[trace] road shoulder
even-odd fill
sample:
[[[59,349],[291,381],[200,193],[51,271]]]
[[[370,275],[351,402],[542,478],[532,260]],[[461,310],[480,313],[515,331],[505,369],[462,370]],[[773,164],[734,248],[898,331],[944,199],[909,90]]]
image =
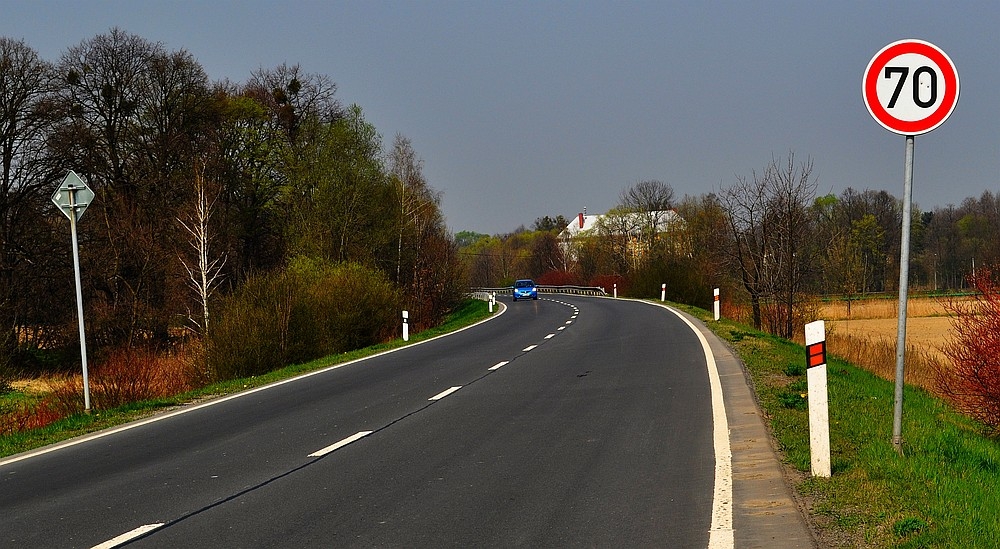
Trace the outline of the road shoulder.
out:
[[[708,341],[718,368],[730,430],[733,478],[733,525],[736,548],[816,548],[818,544],[809,526],[803,506],[795,496],[785,469],[752,391],[741,361],[727,344],[713,333],[700,320],[681,312],[700,329]]]

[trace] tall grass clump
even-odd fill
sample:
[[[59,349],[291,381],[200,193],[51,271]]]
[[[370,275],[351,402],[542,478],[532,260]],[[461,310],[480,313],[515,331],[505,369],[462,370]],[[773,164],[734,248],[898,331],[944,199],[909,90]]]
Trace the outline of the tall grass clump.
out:
[[[290,364],[302,362],[383,342],[393,337],[398,313],[398,297],[391,283],[382,272],[355,263],[333,264],[301,258],[295,260],[282,272],[252,277],[235,293],[223,299],[206,347],[209,368],[219,380],[259,375]]]
[[[881,337],[861,336],[830,330],[826,336],[828,353],[866,370],[886,380],[895,380],[896,356],[896,341]],[[933,393],[937,393],[937,373],[944,364],[934,354],[923,347],[907,344],[905,356],[905,382],[919,387]]]

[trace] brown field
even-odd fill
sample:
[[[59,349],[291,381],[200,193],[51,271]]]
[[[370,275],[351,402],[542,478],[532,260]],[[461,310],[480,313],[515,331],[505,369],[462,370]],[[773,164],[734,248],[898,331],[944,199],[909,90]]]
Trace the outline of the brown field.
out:
[[[819,307],[818,316],[826,321],[828,350],[832,353],[867,369],[891,381],[895,376],[895,360],[898,320],[896,299],[852,301],[849,316],[845,302],[823,304]],[[945,308],[946,299],[919,297],[908,299],[906,334],[906,382],[934,391],[936,368],[947,364],[948,359],[942,351],[950,336],[952,319]]]
[[[897,339],[898,321],[898,299],[852,301],[848,317],[846,303],[840,302],[825,304],[820,308],[820,318],[826,319],[827,332],[858,338],[887,339],[894,345]],[[906,344],[917,347],[939,355],[941,347],[945,344],[950,334],[951,320],[945,307],[946,302],[939,298],[909,298],[907,305]]]

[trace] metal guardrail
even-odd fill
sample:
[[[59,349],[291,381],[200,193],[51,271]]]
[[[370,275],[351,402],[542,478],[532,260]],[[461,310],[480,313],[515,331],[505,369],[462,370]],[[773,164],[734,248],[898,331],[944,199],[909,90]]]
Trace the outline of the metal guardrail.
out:
[[[600,287],[590,287],[570,285],[537,285],[536,287],[539,293],[558,293],[578,295],[603,296],[608,295],[604,288]],[[470,295],[474,298],[488,301],[490,294],[495,293],[499,295],[509,294],[512,290],[511,286],[504,287],[484,288],[483,287],[471,288]]]

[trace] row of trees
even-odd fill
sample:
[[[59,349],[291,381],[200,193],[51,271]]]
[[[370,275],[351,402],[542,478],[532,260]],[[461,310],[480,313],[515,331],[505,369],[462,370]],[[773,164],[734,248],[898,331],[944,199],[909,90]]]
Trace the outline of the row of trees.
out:
[[[422,165],[409,140],[398,134],[389,149],[357,105],[345,107],[335,98],[336,84],[326,75],[307,73],[295,64],[257,70],[244,82],[212,81],[190,52],[174,51],[117,28],[69,48],[55,61],[44,60],[24,41],[0,38],[0,368],[32,368],[42,349],[72,348],[76,341],[68,225],[48,199],[69,169],[83,177],[97,194],[80,225],[80,247],[89,342],[97,355],[109,349],[148,346],[163,348],[185,330],[205,336],[215,324],[214,299],[238,292],[248,279],[286,270],[294,257],[333,265],[355,264],[383,275],[395,289],[394,307],[410,308],[417,328],[437,322],[460,299],[463,288],[456,251],[439,208],[440,198],[423,177]]]
[[[812,160],[798,161],[792,151],[785,158],[774,158],[761,169],[739,176],[716,192],[676,199],[670,185],[659,181],[641,181],[623,190],[618,203],[588,235],[570,240],[558,235],[576,218],[539,218],[530,229],[521,228],[510,234],[495,236],[460,233],[461,254],[468,267],[473,285],[494,286],[507,284],[516,277],[531,276],[543,283],[602,285],[618,284],[619,291],[638,296],[658,297],[661,283],[667,283],[668,297],[704,306],[714,286],[747,304],[754,325],[791,337],[804,296],[836,294],[851,299],[866,294],[894,291],[898,288],[902,202],[887,191],[847,189],[839,195],[818,196]],[[977,265],[996,264],[1000,237],[1000,197],[988,191],[980,197],[928,211],[914,210],[911,228],[911,288],[930,291],[962,289]],[[673,209],[684,222],[664,228],[656,216]]]
[[[437,194],[423,178],[421,162],[408,139],[398,135],[388,149],[359,106],[341,106],[332,79],[288,65],[255,71],[244,83],[212,82],[193,56],[115,29],[69,48],[54,63],[42,59],[26,43],[0,37],[0,327],[0,367],[33,367],[53,349],[74,348],[74,296],[67,224],[48,199],[70,168],[85,178],[98,195],[79,228],[90,343],[95,351],[146,346],[164,348],[182,332],[210,335],[217,328],[238,337],[241,324],[225,314],[265,300],[246,297],[262,288],[296,288],[275,304],[290,323],[319,299],[338,302],[309,284],[345,284],[365,276],[380,290],[370,297],[380,309],[368,318],[390,318],[385,308],[408,308],[417,329],[438,322],[469,286],[501,286],[526,275],[548,284],[618,285],[620,293],[653,296],[665,282],[671,299],[703,305],[715,285],[745,298],[755,324],[789,336],[803,294],[834,293],[849,296],[894,290],[898,282],[901,202],[888,192],[847,190],[839,195],[817,196],[812,161],[798,162],[791,152],[711,193],[678,199],[667,183],[643,180],[623,190],[618,203],[590,233],[569,239],[560,233],[577,217],[549,216],[507,235],[447,234]],[[996,264],[1000,231],[1000,198],[987,191],[979,198],[913,215],[911,285],[932,289],[959,288],[975,264]],[[288,342],[276,356],[303,358],[302,343]],[[281,338],[296,331],[284,323],[274,328]],[[387,335],[368,326],[366,340]],[[674,214],[683,221],[664,224]]]

